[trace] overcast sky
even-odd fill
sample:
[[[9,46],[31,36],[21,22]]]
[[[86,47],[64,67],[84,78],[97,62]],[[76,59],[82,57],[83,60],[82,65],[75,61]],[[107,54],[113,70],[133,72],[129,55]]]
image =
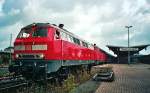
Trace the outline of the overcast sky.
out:
[[[13,36],[13,42],[22,27],[32,23],[35,22],[47,22],[57,24],[62,23],[65,25],[65,29],[66,29],[84,39],[92,43],[96,43],[99,47],[111,53],[106,46],[107,45],[112,45],[127,46],[127,30],[125,27],[126,25],[130,25],[134,26],[130,29],[130,38],[131,42],[130,45],[135,45],[150,44],[150,0],[0,0],[0,49],[3,49],[9,46],[10,39],[10,35],[12,32]],[[148,46],[148,49],[141,52],[141,53],[146,54],[150,54],[150,49]]]

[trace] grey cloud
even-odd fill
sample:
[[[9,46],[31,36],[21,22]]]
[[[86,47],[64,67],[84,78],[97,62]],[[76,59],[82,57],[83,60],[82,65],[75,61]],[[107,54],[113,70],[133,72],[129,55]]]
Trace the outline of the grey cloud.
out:
[[[0,21],[1,19],[0,23],[0,27],[4,27],[15,24],[16,23],[19,21],[21,21],[19,20],[23,17],[22,12],[23,9],[25,5],[26,7],[27,0],[5,0],[5,1],[2,7],[2,12],[5,14],[2,16],[0,16]],[[17,12],[19,13],[15,14],[12,13],[16,11],[19,11]]]
[[[21,18],[20,14],[16,14],[18,15],[9,15],[1,17],[0,18],[1,22],[0,20],[0,27],[5,27],[11,25],[12,25],[18,22]]]
[[[134,36],[132,39],[134,41],[138,43],[145,44],[150,44],[150,25],[149,24],[145,24],[143,27],[143,29],[141,29],[142,31]],[[136,32],[135,31],[135,33],[136,33]]]
[[[27,2],[30,0],[5,0],[5,1],[2,8],[4,13],[6,13],[6,14],[10,12],[12,8],[13,9],[18,9],[22,10],[27,4]]]
[[[150,0],[146,0],[148,4],[149,3],[150,5]]]
[[[0,17],[0,26],[3,30],[4,27],[9,28],[9,26],[14,24],[18,22],[21,22],[24,26],[34,22],[48,22],[57,24],[61,23],[65,23],[65,28],[74,33],[78,35],[85,40],[94,41],[90,43],[96,43],[100,46],[105,46],[106,44],[119,45],[127,45],[127,39],[122,39],[122,37],[126,36],[127,32],[124,26],[127,25],[133,25],[132,31],[133,30],[139,30],[140,26],[144,25],[143,26],[140,32],[135,34],[135,35],[131,38],[131,42],[134,41],[136,45],[137,44],[141,44],[148,43],[150,42],[149,36],[150,38],[149,29],[149,24],[150,22],[146,21],[146,22],[143,20],[150,20],[149,17],[145,17],[145,15],[149,15],[150,11],[149,12],[150,8],[149,6],[150,1],[149,0],[135,0],[102,0],[6,0],[3,6],[2,11],[4,12],[5,16]],[[12,15],[8,14],[10,13],[12,9],[18,9],[21,11],[17,14]],[[9,42],[8,38],[1,38],[0,36],[0,40],[5,40]],[[146,1],[146,6],[145,3],[141,3],[139,2],[144,2]],[[131,32],[131,34],[134,34],[134,33]],[[0,33],[0,34],[4,34],[5,33]],[[8,33],[7,30],[6,33]]]
[[[76,1],[68,0],[43,0],[42,3],[42,7],[46,8],[47,9],[52,9],[54,13],[55,12],[67,12],[72,10],[76,4]],[[61,15],[60,14],[60,16],[61,16]]]

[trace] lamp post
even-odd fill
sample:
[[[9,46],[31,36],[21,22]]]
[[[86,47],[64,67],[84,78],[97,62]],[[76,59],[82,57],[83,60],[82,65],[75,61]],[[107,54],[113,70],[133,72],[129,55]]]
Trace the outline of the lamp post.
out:
[[[10,54],[9,65],[12,63],[12,61],[11,63],[12,59],[11,48],[12,38],[12,34],[10,34],[10,47],[9,45],[10,49]]]
[[[130,64],[130,50],[129,49],[130,45],[129,34],[129,30],[132,26],[126,26],[124,27],[128,29],[127,32],[128,30],[128,64]]]

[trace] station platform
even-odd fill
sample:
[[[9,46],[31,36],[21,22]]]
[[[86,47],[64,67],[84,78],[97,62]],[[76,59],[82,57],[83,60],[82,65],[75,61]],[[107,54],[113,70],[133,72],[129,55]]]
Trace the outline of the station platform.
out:
[[[148,64],[129,64],[131,65],[125,64],[110,64],[114,67],[113,68],[115,75],[115,81],[111,82],[101,82],[95,93],[150,93],[150,65]]]

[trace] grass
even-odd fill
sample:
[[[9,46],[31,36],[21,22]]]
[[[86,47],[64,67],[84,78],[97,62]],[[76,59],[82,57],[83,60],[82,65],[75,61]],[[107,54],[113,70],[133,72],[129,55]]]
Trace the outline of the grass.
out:
[[[79,70],[77,75],[76,73],[76,75],[70,74],[66,80],[65,79],[62,85],[63,86],[53,86],[49,84],[48,89],[48,91],[51,91],[53,93],[73,93],[73,90],[77,89],[76,88],[90,79],[92,75],[88,73],[85,71],[81,72]],[[93,72],[92,73],[93,75]]]
[[[3,77],[5,77],[9,75],[9,72],[5,70],[0,70],[0,78]]]

